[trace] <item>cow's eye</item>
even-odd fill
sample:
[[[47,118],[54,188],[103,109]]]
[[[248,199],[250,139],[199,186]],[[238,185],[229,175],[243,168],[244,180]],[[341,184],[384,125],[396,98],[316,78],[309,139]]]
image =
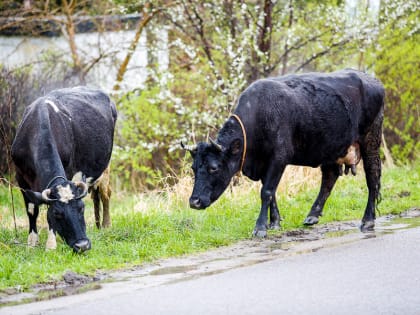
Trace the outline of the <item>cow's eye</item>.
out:
[[[216,173],[219,169],[220,168],[216,165],[211,165],[208,167],[208,171],[211,175],[212,174]]]

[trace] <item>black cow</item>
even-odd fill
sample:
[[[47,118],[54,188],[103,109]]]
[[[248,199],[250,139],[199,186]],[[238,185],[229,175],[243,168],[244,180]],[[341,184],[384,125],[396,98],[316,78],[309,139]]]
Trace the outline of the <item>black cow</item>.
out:
[[[31,247],[36,245],[38,241],[36,221],[39,213],[39,205],[44,203],[48,204],[47,218],[49,227],[47,249],[52,249],[56,247],[55,235],[56,231],[75,252],[82,252],[90,249],[91,245],[90,241],[87,237],[84,216],[84,204],[82,199],[87,193],[89,186],[94,184],[108,166],[112,151],[114,130],[117,114],[115,105],[105,93],[99,90],[81,87],[56,90],[38,99],[26,108],[12,145],[12,157],[16,167],[16,176],[18,183],[22,190],[27,212],[29,219],[29,232],[28,243]],[[69,181],[73,176],[78,180]]]
[[[218,134],[217,141],[201,142],[193,149],[189,149],[192,155],[195,180],[193,191],[190,200],[190,207],[198,209],[204,209],[217,199],[225,190],[234,174],[241,171],[250,179],[262,181],[261,197],[262,203],[261,209],[253,234],[259,236],[266,236],[268,209],[270,207],[270,228],[278,228],[281,220],[276,201],[275,192],[286,165],[290,164],[316,167],[321,166],[322,180],[320,192],[304,222],[307,225],[316,224],[326,201],[340,173],[342,165],[336,162],[340,158],[346,156],[347,150],[354,143],[360,146],[369,194],[367,204],[361,226],[362,231],[372,230],[374,226],[376,203],[379,197],[381,168],[379,153],[384,105],[384,88],[380,82],[364,73],[352,70],[345,70],[332,73],[311,73],[258,80],[249,86],[240,96],[234,115],[227,120]]]

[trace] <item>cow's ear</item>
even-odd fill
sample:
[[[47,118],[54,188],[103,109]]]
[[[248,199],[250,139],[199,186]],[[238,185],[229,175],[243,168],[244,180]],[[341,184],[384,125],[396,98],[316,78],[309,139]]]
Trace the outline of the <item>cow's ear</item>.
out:
[[[242,148],[242,141],[240,139],[236,139],[230,144],[230,148],[229,149],[231,154],[235,155],[240,153]]]
[[[37,206],[46,202],[44,200],[41,193],[40,192],[36,192],[31,190],[25,190],[25,195],[31,203],[35,204]]]

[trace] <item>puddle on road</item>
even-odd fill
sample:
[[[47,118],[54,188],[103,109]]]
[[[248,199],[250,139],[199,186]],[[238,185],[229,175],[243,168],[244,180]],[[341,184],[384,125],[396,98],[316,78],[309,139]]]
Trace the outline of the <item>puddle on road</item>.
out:
[[[197,266],[192,265],[188,265],[184,266],[183,265],[179,266],[175,266],[165,267],[151,271],[150,274],[151,275],[162,275],[179,273],[183,273],[197,269]]]
[[[348,230],[342,230],[334,231],[330,231],[326,233],[325,232],[325,237],[330,238],[342,237],[349,234],[353,233],[358,232],[358,229],[350,229]]]
[[[366,240],[386,234],[417,227],[420,227],[420,208],[412,208],[402,213],[398,216],[388,216],[377,218],[375,232],[365,233],[360,233],[358,226],[359,222],[355,221],[330,223],[309,228],[287,231],[281,234],[270,235],[266,240],[252,239],[243,241],[233,245],[212,250],[199,254],[184,257],[162,260],[152,264],[139,266],[130,270],[107,273],[91,278],[80,275],[72,275],[71,279],[81,280],[73,283],[63,281],[52,284],[34,286],[30,292],[18,292],[12,288],[0,293],[0,307],[51,299],[55,297],[76,295],[81,293],[94,294],[106,296],[109,289],[118,290],[122,293],[135,289],[139,289],[183,281],[216,274],[237,268],[248,266],[282,257],[287,257],[315,252],[323,248],[330,248],[362,240]]]

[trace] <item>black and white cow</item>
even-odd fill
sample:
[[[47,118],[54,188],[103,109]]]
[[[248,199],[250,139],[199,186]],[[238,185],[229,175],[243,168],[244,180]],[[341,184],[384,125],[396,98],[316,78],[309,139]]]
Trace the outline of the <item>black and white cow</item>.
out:
[[[304,222],[307,225],[317,224],[326,201],[342,169],[340,158],[345,157],[349,148],[353,145],[359,147],[364,167],[369,194],[366,209],[362,220],[361,231],[374,229],[375,210],[380,188],[381,163],[379,154],[384,106],[384,88],[380,82],[364,73],[352,70],[345,70],[332,73],[311,73],[258,80],[252,84],[241,94],[235,112],[225,123],[218,134],[217,141],[201,142],[194,148],[189,148],[193,158],[193,168],[195,180],[190,202],[192,208],[203,209],[219,198],[226,188],[234,174],[241,171],[252,180],[261,180],[262,184],[261,194],[262,206],[254,231],[254,235],[266,236],[268,209],[270,209],[270,228],[279,228],[280,216],[276,200],[276,189],[286,166],[290,164],[316,167],[321,166],[322,180],[320,192]]]
[[[56,90],[38,99],[26,108],[12,145],[12,157],[16,167],[16,179],[22,190],[27,212],[29,219],[29,230],[28,245],[35,246],[38,242],[38,235],[36,223],[39,212],[39,204],[48,204],[47,218],[49,229],[47,249],[52,249],[56,247],[56,232],[62,237],[65,242],[77,252],[81,252],[91,249],[91,241],[87,238],[84,216],[84,205],[82,198],[87,194],[89,186],[94,184],[108,166],[112,152],[114,131],[117,114],[115,105],[105,93],[99,90],[82,87],[76,87]],[[68,178],[75,178],[71,182]]]

